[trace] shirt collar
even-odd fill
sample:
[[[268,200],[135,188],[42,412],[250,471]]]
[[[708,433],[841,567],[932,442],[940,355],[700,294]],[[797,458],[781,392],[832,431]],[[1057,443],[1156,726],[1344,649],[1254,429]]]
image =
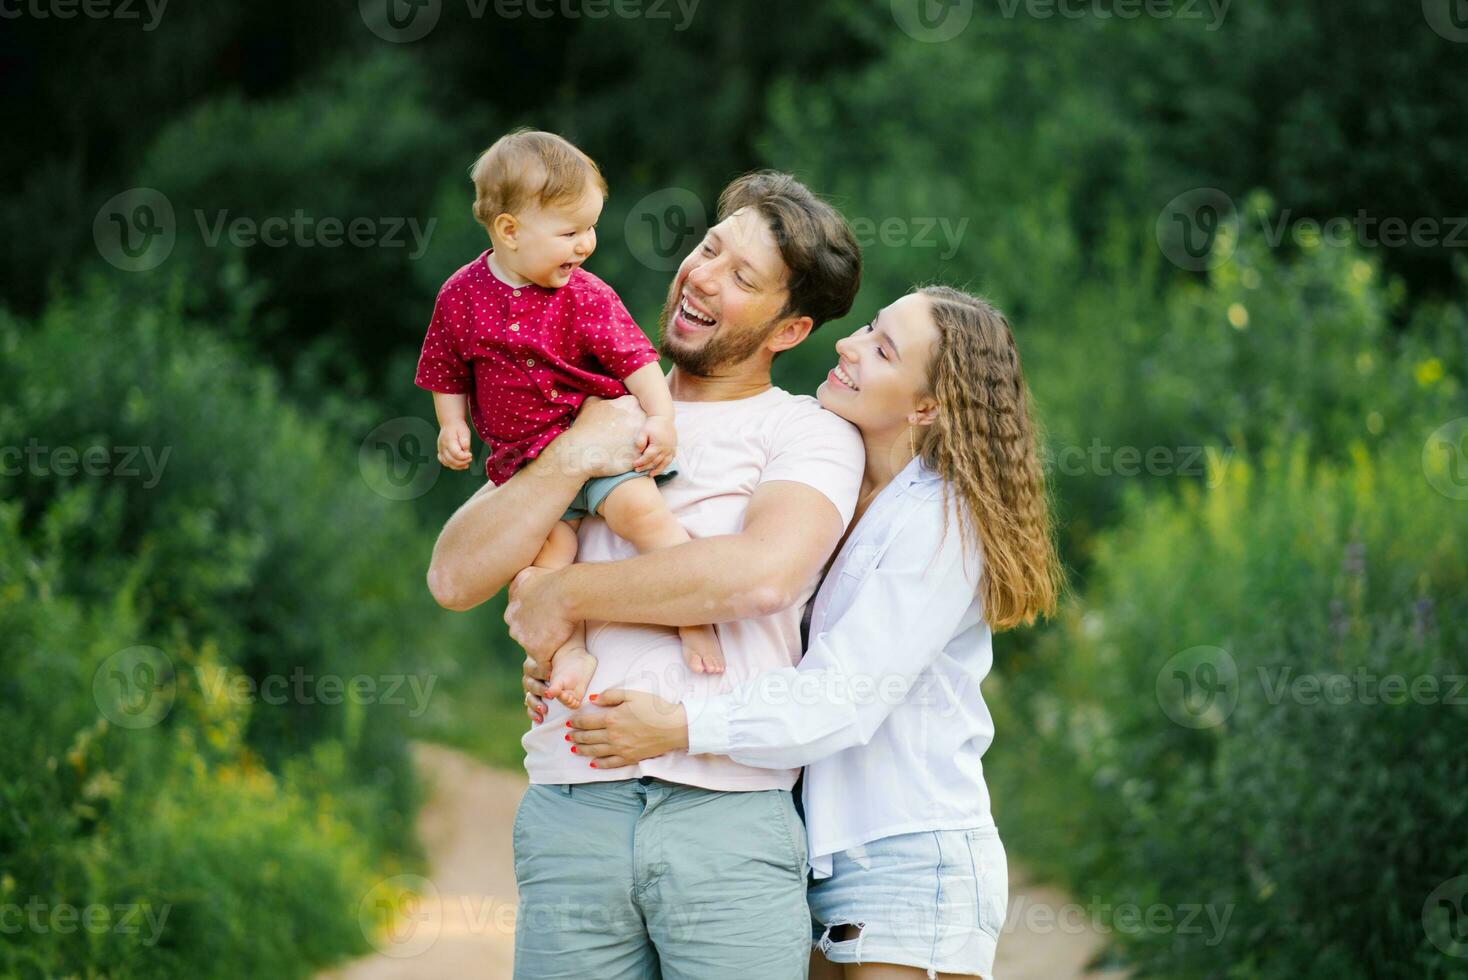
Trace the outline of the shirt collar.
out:
[[[906,487],[933,482],[941,479],[940,474],[925,462],[920,454],[911,460],[898,475],[896,479],[902,487]]]

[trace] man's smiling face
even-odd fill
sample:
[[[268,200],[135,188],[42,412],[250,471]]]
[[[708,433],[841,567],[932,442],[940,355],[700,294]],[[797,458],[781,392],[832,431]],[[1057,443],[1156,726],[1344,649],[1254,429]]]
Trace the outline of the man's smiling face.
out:
[[[659,351],[678,367],[696,376],[710,376],[726,366],[741,363],[756,353],[779,326],[788,297],[789,272],[768,223],[758,211],[747,207],[711,228],[705,238],[681,264],[659,320]]]

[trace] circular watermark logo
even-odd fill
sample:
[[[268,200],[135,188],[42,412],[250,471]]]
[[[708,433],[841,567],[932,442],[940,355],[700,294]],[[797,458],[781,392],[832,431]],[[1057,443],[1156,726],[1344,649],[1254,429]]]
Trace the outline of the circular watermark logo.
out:
[[[128,729],[143,729],[156,725],[169,714],[176,698],[176,678],[172,662],[163,651],[151,646],[135,646],[118,651],[105,659],[95,670],[92,680],[93,697],[100,713],[112,724]]]
[[[435,28],[442,11],[442,0],[359,0],[359,12],[368,29],[380,38],[392,43],[408,43],[422,39]]]
[[[1216,188],[1195,188],[1175,197],[1161,211],[1156,222],[1156,238],[1165,257],[1174,264],[1188,271],[1202,271],[1218,267],[1229,260],[1237,247],[1241,222],[1233,200],[1224,192]]]
[[[1461,875],[1443,883],[1430,893],[1422,909],[1422,920],[1430,942],[1449,957],[1468,958],[1468,875]]]
[[[1447,40],[1458,43],[1468,43],[1468,0],[1422,0],[1423,13],[1429,25],[1435,33]]]
[[[442,932],[444,921],[443,902],[435,883],[419,875],[405,874],[381,880],[370,889],[359,904],[358,922],[363,934],[380,953],[393,958],[410,958],[424,953],[434,945]]]
[[[107,200],[99,209],[94,219],[93,228],[94,241],[99,252],[107,262],[126,272],[145,272],[158,267],[170,256],[176,241],[176,222],[172,204],[162,192],[149,187],[136,187],[124,191]]]
[[[1193,729],[1207,729],[1223,724],[1236,708],[1239,697],[1239,674],[1236,661],[1226,649],[1210,646],[1196,646],[1176,654],[1165,663],[1156,678],[1156,697],[1163,711],[1176,724]]]
[[[892,0],[892,11],[894,19],[903,32],[919,42],[936,43],[953,39],[964,31],[972,20],[974,4],[972,0]]]
[[[637,202],[627,215],[624,231],[627,246],[637,260],[651,271],[670,272],[677,270],[683,259],[695,244],[703,239],[708,229],[707,214],[703,203],[693,191],[679,187],[669,187],[650,193]]]
[[[398,417],[378,426],[363,440],[359,450],[359,469],[364,480],[373,491],[393,501],[416,499],[429,491],[437,481],[441,468],[436,454],[437,433],[432,424],[419,416]]]
[[[1462,417],[1445,424],[1430,435],[1423,447],[1421,463],[1425,475],[1430,485],[1445,497],[1456,500],[1468,500],[1468,417]]]

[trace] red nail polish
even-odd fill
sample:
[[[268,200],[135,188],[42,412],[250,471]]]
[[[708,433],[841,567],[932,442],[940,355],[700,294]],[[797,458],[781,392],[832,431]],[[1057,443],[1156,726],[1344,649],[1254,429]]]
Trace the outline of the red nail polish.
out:
[[[571,721],[568,720],[566,723],[566,727],[569,728],[573,727]]]
[[[577,749],[573,744],[570,749],[570,750],[573,754],[577,754]]]
[[[589,700],[594,701],[598,700],[598,695],[594,694],[590,695],[589,696]]]
[[[597,768],[596,763],[591,761],[590,766],[592,768]]]
[[[564,741],[571,741],[571,737],[569,733],[564,736]]]

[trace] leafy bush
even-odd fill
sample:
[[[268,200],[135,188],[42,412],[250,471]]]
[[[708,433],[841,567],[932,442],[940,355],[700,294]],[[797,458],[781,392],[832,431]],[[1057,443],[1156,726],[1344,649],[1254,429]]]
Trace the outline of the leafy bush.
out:
[[[253,103],[231,95],[203,102],[162,130],[138,170],[137,183],[161,190],[174,209],[178,235],[172,256],[148,277],[188,268],[190,284],[212,312],[220,311],[242,275],[262,287],[261,314],[250,319],[239,338],[299,378],[301,395],[307,383],[339,385],[363,375],[376,382],[384,376],[384,358],[425,329],[437,284],[472,255],[450,264],[427,293],[415,288],[415,267],[429,258],[440,216],[435,213],[441,183],[451,178],[467,189],[466,169],[486,134],[465,132],[471,119],[443,117],[431,104],[425,68],[397,51],[328,68],[287,96]],[[302,367],[323,367],[319,381]]]
[[[356,470],[360,436],[348,439],[282,400],[274,378],[204,326],[182,317],[177,299],[136,308],[100,283],[77,297],[56,300],[36,325],[0,318],[0,385],[9,393],[0,413],[8,444],[0,488],[0,732],[8,747],[0,766],[0,891],[22,904],[31,896],[77,906],[143,902],[173,909],[156,946],[114,931],[78,938],[32,929],[0,951],[0,971],[26,976],[107,971],[119,976],[292,975],[366,945],[355,916],[372,868],[415,857],[409,829],[418,798],[404,751],[418,720],[451,657],[475,648],[476,621],[437,610],[421,583],[432,535],[416,519],[414,504],[379,497]],[[165,708],[153,725],[130,729],[108,705],[114,670],[132,670],[126,651],[140,645],[158,651],[141,692]],[[376,695],[352,696],[347,685],[357,676],[374,679]],[[283,678],[270,698],[260,683]]]
[[[1358,446],[1342,464],[1311,464],[1303,450],[1266,453],[1257,467],[1238,459],[1211,489],[1186,488],[1179,496],[1130,494],[1121,526],[1101,537],[1089,596],[1043,639],[1035,661],[1010,673],[1000,730],[1027,733],[1009,752],[1001,735],[989,765],[1002,824],[1024,854],[1048,856],[1049,869],[1104,902],[1213,910],[1227,928],[1130,928],[1108,921],[1148,976],[1246,978],[1468,976],[1464,959],[1451,960],[1430,944],[1422,910],[1433,890],[1468,867],[1465,727],[1468,723],[1468,589],[1460,502],[1434,491],[1425,478],[1420,445],[1398,444],[1376,459]]]

